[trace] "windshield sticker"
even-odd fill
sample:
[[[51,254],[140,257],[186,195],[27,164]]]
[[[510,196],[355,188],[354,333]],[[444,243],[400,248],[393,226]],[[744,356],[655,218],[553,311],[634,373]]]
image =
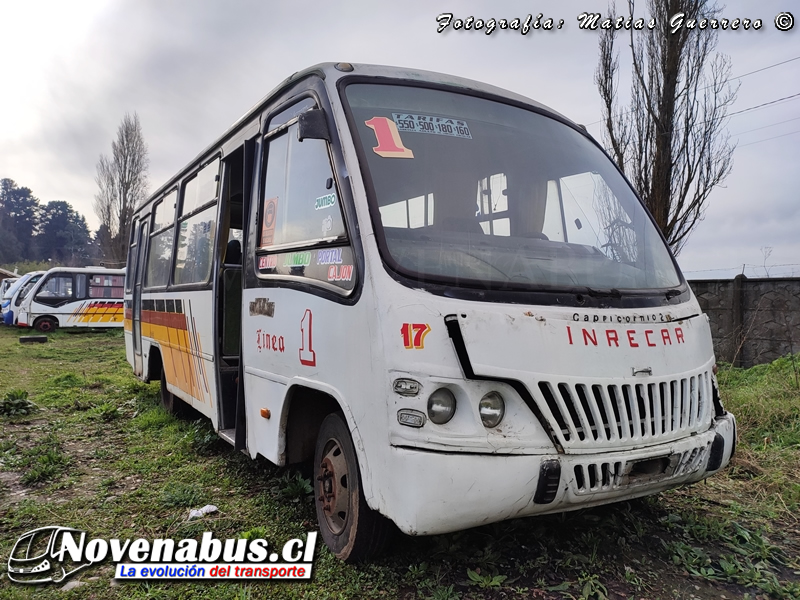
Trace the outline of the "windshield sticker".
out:
[[[259,256],[258,269],[275,269],[277,266],[277,255],[271,255],[267,256]]]
[[[328,281],[352,281],[353,265],[330,265],[328,268],[328,272],[327,277]]]
[[[317,253],[317,265],[327,265],[342,264],[342,247],[330,249],[320,250]]]
[[[424,133],[449,136],[470,139],[472,138],[467,122],[457,119],[442,117],[403,113],[392,113],[393,120],[399,131],[404,132]]]
[[[329,208],[336,205],[337,198],[335,193],[331,193],[324,196],[319,197],[315,199],[315,210],[321,210]]]
[[[373,147],[373,151],[380,156],[386,158],[414,158],[413,151],[405,147],[400,137],[397,125],[387,117],[374,117],[364,123],[374,131],[379,146]]]
[[[332,230],[332,219],[330,215],[329,214],[322,222],[322,234],[324,235]]]
[[[276,197],[265,200],[264,204],[261,239],[261,247],[269,246],[273,244],[277,213],[277,208],[278,198]]]
[[[311,261],[311,252],[300,252],[289,254],[284,256],[284,266],[293,267],[309,266]]]

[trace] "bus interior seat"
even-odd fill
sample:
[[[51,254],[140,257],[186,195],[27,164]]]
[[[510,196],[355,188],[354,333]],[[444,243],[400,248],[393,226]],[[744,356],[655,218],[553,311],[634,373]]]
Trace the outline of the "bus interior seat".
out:
[[[242,257],[241,244],[239,240],[233,239],[228,242],[226,250],[225,260],[225,264],[230,265],[241,265]]]

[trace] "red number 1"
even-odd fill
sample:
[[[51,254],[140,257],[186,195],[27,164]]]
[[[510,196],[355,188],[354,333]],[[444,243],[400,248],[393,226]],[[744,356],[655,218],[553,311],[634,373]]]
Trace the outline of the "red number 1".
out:
[[[299,350],[299,358],[302,365],[309,366],[316,366],[316,357],[312,345],[312,322],[313,316],[310,309],[306,309],[303,317],[301,321],[301,346]]]
[[[364,123],[374,131],[378,144],[373,150],[377,154],[382,157],[397,158],[414,158],[413,151],[404,146],[395,122],[386,117],[374,117]]]

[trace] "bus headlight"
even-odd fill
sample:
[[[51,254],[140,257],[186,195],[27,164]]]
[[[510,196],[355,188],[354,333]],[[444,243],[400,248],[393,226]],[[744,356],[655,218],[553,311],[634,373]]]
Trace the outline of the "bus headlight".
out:
[[[503,419],[505,411],[505,403],[503,397],[497,392],[492,391],[483,396],[479,403],[479,412],[483,425],[488,428],[492,428],[498,425]]]
[[[456,400],[454,395],[449,389],[443,388],[439,388],[430,395],[427,407],[428,416],[431,421],[436,424],[444,424],[451,420],[456,410]]]

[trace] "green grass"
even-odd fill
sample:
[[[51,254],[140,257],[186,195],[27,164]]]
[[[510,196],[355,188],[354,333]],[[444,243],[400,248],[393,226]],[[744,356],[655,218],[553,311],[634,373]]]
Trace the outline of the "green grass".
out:
[[[319,545],[313,581],[304,583],[126,583],[111,587],[112,565],[94,565],[75,577],[86,584],[68,597],[245,599],[250,598],[402,598],[406,599],[509,598],[709,598],[800,598],[800,473],[800,397],[790,359],[748,370],[720,369],[723,400],[740,423],[739,451],[729,469],[705,482],[650,498],[571,513],[505,522],[452,534],[420,538],[398,537],[387,555],[366,565],[346,566]],[[10,583],[2,576],[10,548],[19,535],[38,526],[61,525],[83,529],[95,538],[197,537],[210,530],[219,538],[264,537],[275,547],[317,528],[307,472],[279,468],[231,450],[203,420],[178,421],[159,407],[157,384],[138,383],[125,360],[122,332],[84,333],[57,332],[43,345],[19,345],[17,331],[0,327],[0,400],[13,390],[23,391],[39,409],[27,415],[0,415],[0,598],[65,598],[56,585],[32,589]],[[209,503],[220,509],[202,519],[188,521],[188,512]]]

